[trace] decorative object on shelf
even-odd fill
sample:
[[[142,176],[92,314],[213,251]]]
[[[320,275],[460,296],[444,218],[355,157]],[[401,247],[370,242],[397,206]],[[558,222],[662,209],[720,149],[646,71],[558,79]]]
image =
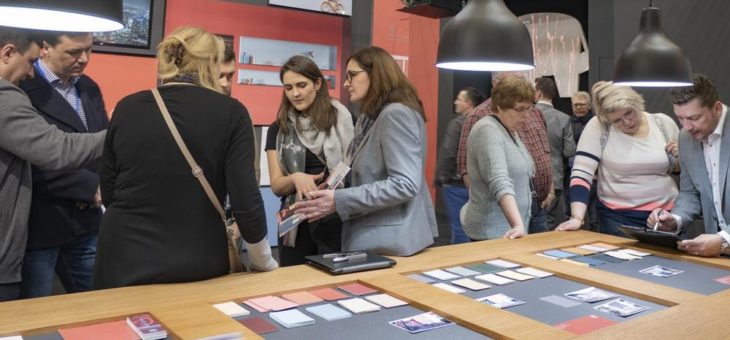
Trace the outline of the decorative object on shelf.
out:
[[[0,21],[3,26],[48,30],[79,32],[97,32],[118,30],[123,28],[122,11],[122,0],[89,1],[85,0],[1,0],[0,5]]]
[[[616,85],[621,85],[641,87],[665,87],[692,86],[692,75],[690,63],[684,55],[680,47],[675,44],[667,37],[662,28],[659,8],[653,6],[653,0],[648,7],[643,9],[641,15],[639,33],[630,44],[619,56],[614,67],[614,81]]]
[[[345,16],[352,16],[353,0],[270,0],[267,2],[271,5],[317,12]]]
[[[278,67],[284,64],[288,59],[294,55],[302,55],[311,58],[321,70],[333,70],[336,68],[337,50],[337,46],[311,43],[249,37],[240,36],[239,53],[239,63],[246,64],[274,66]]]
[[[464,8],[452,19],[446,24],[440,39],[436,66],[440,68],[463,70],[488,71],[506,71],[529,70],[534,68],[532,42],[527,27],[514,16],[505,5],[503,0],[470,0]]]
[[[164,25],[164,16],[166,5],[166,0],[123,0],[123,21],[127,25],[122,29],[114,32],[98,33],[94,33],[94,51],[135,55],[156,56],[156,49],[162,38]],[[104,2],[105,1],[84,1],[84,3],[89,3]]]

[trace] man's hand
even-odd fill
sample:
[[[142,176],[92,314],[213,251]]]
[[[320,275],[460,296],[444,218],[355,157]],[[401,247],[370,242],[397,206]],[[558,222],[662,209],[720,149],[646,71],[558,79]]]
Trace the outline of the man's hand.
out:
[[[652,211],[649,216],[647,220],[647,227],[653,229],[657,222],[659,222],[657,230],[668,231],[677,231],[677,222],[673,215],[665,210],[661,208],[657,208]]]
[[[305,219],[311,222],[318,220],[332,213],[336,212],[336,208],[334,198],[334,190],[320,190],[318,191],[312,191],[307,194],[308,200],[300,201],[294,204],[290,207],[294,212],[303,214]]]
[[[691,240],[684,240],[677,243],[679,249],[692,255],[707,257],[715,257],[721,255],[721,247],[723,239],[720,235],[714,234],[702,234]]]

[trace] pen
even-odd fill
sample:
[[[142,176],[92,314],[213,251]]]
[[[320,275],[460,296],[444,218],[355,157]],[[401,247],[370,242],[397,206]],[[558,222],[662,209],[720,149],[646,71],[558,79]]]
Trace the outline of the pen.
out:
[[[663,209],[662,209],[661,208],[657,214],[657,219],[654,225],[653,230],[653,231],[657,231],[660,222],[659,217],[664,211]]]

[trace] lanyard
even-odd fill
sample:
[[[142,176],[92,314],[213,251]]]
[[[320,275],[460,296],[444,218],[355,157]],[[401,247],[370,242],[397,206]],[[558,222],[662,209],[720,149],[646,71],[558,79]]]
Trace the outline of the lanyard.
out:
[[[492,117],[506,130],[508,134],[515,144],[519,146],[516,139],[513,134],[500,119],[496,116],[492,115],[491,117]]]

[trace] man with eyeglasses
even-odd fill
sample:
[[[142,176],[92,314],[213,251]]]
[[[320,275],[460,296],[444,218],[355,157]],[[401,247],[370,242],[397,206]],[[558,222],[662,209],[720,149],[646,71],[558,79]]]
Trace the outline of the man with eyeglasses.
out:
[[[573,130],[573,135],[577,146],[584,129],[587,124],[595,115],[591,108],[591,102],[590,93],[583,91],[578,91],[572,96],[571,101],[573,113],[571,117],[571,123]],[[596,206],[597,194],[595,182],[591,189],[588,206],[588,215],[586,221],[590,221],[584,225],[584,228],[593,231],[599,231],[598,215]],[[566,176],[564,185],[566,189],[564,193],[565,198],[565,202],[569,202],[569,176]],[[574,157],[570,157],[568,161],[569,169],[572,169]],[[570,216],[570,206],[566,203],[566,214]]]
[[[528,109],[529,113],[525,122],[518,131],[518,135],[528,150],[533,160],[535,167],[535,174],[532,180],[533,197],[531,219],[527,232],[532,233],[547,231],[547,221],[545,211],[540,207],[544,205],[549,206],[555,198],[552,177],[551,153],[547,137],[546,124],[540,111],[533,106]],[[460,138],[457,159],[457,173],[461,175],[465,185],[469,188],[469,177],[466,165],[468,136],[475,124],[482,118],[491,114],[491,98],[476,107],[465,119]],[[509,76],[526,77],[523,72],[492,72],[492,82],[494,86],[502,79]]]

